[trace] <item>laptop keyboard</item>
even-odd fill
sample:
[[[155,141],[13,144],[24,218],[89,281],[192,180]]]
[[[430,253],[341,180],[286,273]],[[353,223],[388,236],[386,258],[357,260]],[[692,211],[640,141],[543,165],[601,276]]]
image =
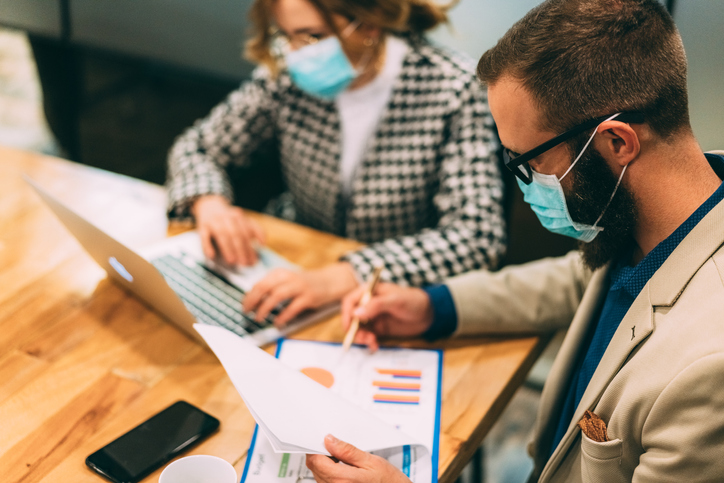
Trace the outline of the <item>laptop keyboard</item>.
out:
[[[152,264],[159,270],[173,290],[177,293],[193,316],[200,322],[225,328],[239,335],[243,336],[271,326],[273,319],[278,313],[278,308],[265,320],[261,322],[254,321],[254,314],[241,311],[241,304],[245,294],[242,290],[228,282],[220,275],[199,263],[189,256],[176,257],[172,255],[166,255],[152,260]]]

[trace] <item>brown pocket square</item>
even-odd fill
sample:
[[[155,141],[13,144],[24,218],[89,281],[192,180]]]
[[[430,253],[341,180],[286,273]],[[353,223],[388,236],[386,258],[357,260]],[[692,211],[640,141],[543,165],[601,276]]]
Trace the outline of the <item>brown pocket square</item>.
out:
[[[584,434],[590,439],[596,442],[604,442],[608,441],[607,430],[605,422],[598,416],[591,411],[587,410],[578,424]]]

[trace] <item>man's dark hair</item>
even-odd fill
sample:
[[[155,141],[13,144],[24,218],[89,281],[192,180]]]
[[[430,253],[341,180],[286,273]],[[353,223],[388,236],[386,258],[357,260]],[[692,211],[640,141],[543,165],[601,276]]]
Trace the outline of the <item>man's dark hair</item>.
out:
[[[555,132],[561,132],[591,118],[623,111],[641,111],[653,131],[664,139],[684,129],[690,131],[686,77],[687,64],[682,42],[672,18],[657,0],[548,0],[532,10],[512,27],[479,61],[477,72],[482,82],[492,85],[505,76],[510,76],[522,84],[532,95],[541,110],[541,128]]]

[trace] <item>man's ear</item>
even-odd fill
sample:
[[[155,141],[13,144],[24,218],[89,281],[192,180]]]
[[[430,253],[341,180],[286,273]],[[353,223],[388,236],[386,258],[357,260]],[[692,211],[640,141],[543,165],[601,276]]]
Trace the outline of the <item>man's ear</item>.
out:
[[[597,129],[597,135],[594,140],[595,146],[599,153],[608,161],[616,164],[622,167],[626,166],[639,155],[641,148],[639,137],[637,131],[628,124],[614,120],[606,121],[599,125]]]

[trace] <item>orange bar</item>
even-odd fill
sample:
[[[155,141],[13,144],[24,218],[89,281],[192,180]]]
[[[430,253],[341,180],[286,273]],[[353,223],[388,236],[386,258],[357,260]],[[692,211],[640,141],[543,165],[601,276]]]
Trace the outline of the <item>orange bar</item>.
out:
[[[377,381],[373,381],[373,385],[377,387],[383,388],[396,389],[402,389],[419,390],[421,386],[420,383],[409,383],[399,382]]]
[[[376,370],[379,374],[388,375],[408,377],[421,377],[421,370],[410,370],[388,369],[383,369],[377,368]]]
[[[415,403],[419,403],[419,396],[412,396],[394,395],[378,394],[374,396],[374,400],[380,402],[384,401],[399,402]]]

